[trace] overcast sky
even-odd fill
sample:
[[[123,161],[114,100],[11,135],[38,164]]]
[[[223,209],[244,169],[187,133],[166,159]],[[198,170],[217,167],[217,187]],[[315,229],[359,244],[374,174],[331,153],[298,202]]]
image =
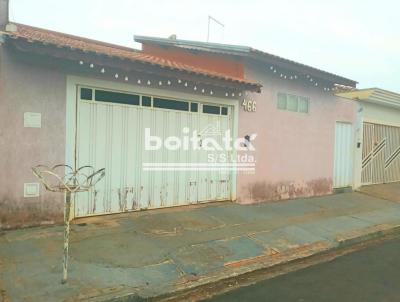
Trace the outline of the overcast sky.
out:
[[[133,43],[133,35],[145,35],[165,37],[175,33],[179,39],[206,41],[208,14],[214,17],[226,25],[223,29],[215,24],[211,26],[210,41],[216,42],[249,46],[359,81],[359,88],[376,87],[400,92],[400,2],[396,0],[339,0],[335,1],[311,0],[263,0],[146,0],[59,0],[10,0],[10,20],[17,22],[133,47],[139,48],[140,44]]]

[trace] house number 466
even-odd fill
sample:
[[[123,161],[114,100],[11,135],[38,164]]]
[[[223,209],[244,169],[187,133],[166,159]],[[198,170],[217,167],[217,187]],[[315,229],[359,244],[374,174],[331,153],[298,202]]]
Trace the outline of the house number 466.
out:
[[[250,112],[256,112],[256,101],[248,100],[243,100],[243,101],[242,105],[245,111]]]

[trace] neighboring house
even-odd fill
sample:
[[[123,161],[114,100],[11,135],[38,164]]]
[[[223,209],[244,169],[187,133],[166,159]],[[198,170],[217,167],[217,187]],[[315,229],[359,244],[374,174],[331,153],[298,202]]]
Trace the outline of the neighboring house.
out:
[[[261,83],[263,87],[261,94],[248,92],[240,105],[238,132],[240,137],[257,134],[254,144],[255,148],[256,172],[252,174],[238,174],[237,187],[237,198],[239,202],[245,203],[329,194],[336,188],[353,187],[354,133],[354,126],[356,119],[357,104],[334,94],[341,90],[354,90],[357,82],[308,66],[260,51],[249,47],[192,41],[178,40],[173,36],[169,39],[136,36],[134,41],[142,43],[142,49],[144,53],[184,63],[217,72],[226,72],[234,76]]]
[[[358,122],[356,128],[356,137],[357,145],[355,159],[355,182],[354,187],[356,188],[362,185],[377,184],[400,181],[400,94],[377,88],[372,88],[337,94],[340,96],[357,101],[358,105]]]
[[[65,163],[74,167],[91,164],[97,169],[106,167],[106,177],[91,193],[79,193],[74,209],[75,217],[181,205],[216,200],[236,200],[236,171],[221,173],[216,169],[205,174],[195,171],[182,172],[173,170],[159,172],[143,171],[144,163],[204,163],[204,154],[200,151],[147,151],[144,147],[144,128],[148,128],[164,140],[168,137],[181,137],[184,127],[201,130],[218,123],[221,131],[230,130],[233,138],[237,137],[239,106],[243,92],[260,92],[261,85],[229,70],[217,71],[154,56],[133,49],[15,23],[8,23],[8,1],[0,0],[0,121],[1,145],[0,228],[5,228],[61,221],[63,213],[63,194],[46,192],[32,173],[31,167],[40,164],[51,165]]]

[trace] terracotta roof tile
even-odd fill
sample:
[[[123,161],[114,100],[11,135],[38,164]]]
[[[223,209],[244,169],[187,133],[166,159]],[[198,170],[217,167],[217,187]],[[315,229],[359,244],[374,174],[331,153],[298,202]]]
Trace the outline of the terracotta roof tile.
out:
[[[16,27],[16,31],[9,31],[5,33],[14,38],[21,38],[33,42],[55,45],[59,47],[65,47],[78,50],[116,57],[146,63],[173,70],[185,72],[238,83],[245,85],[249,85],[259,89],[261,85],[257,83],[247,81],[243,79],[234,77],[184,64],[145,54],[138,50],[131,48],[71,35],[21,24],[17,23],[13,23]]]

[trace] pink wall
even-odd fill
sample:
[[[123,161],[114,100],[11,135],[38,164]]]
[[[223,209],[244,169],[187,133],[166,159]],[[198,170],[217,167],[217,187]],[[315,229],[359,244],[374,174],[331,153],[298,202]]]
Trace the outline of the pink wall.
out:
[[[270,73],[267,66],[262,70],[248,62],[246,70],[247,79],[259,81],[263,86],[261,94],[253,93],[247,94],[247,99],[257,101],[257,112],[245,112],[241,107],[239,115],[239,135],[243,137],[247,134],[258,133],[255,143],[256,173],[252,175],[238,174],[238,201],[242,203],[248,203],[265,200],[274,200],[329,194],[332,190],[335,130],[335,121],[344,121],[354,123],[356,115],[356,104],[337,97],[330,93],[326,92],[320,87],[314,87],[309,84],[293,80],[284,80]],[[285,111],[277,109],[277,92],[282,92],[310,98],[310,109],[308,114]]]
[[[31,166],[39,164],[46,164],[63,163],[65,156],[65,100],[66,84],[65,75],[55,70],[35,66],[22,61],[6,47],[0,45],[0,102],[1,106],[0,115],[0,201],[0,228],[21,226],[41,222],[54,223],[52,222],[62,220],[62,209],[63,194],[47,193],[41,185],[40,198],[24,198],[24,183],[38,182],[31,170]],[[42,128],[24,128],[24,112],[40,112],[42,116]]]
[[[239,119],[239,135],[243,137],[247,134],[257,133],[255,154],[257,162],[255,175],[238,174],[237,197],[241,203],[328,194],[332,191],[334,130],[336,121],[355,122],[356,108],[355,103],[344,100],[325,92],[320,88],[304,85],[296,81],[284,80],[268,75],[267,67],[260,71],[257,66],[249,64],[246,70],[246,78],[263,84],[262,94],[248,94],[247,99],[257,100],[257,112],[245,112],[240,106]],[[41,163],[46,164],[63,163],[65,159],[66,76],[65,72],[55,67],[46,67],[40,64],[33,64],[33,57],[22,59],[18,54],[11,54],[7,48],[0,46],[0,170],[0,228],[14,227],[62,220],[62,194],[47,193],[41,185],[40,198],[23,198],[23,183],[38,182],[30,170],[33,165]],[[310,97],[310,114],[304,114],[278,110],[276,106],[278,92],[283,92]],[[23,128],[23,112],[40,112],[42,116],[42,129]]]
[[[102,75],[99,71],[94,71],[87,66],[81,67],[77,62],[75,66],[61,61],[26,53],[18,52],[0,44],[0,194],[0,229],[62,222],[63,212],[63,194],[47,192],[40,184],[40,197],[24,198],[24,183],[35,183],[39,182],[32,172],[31,167],[38,164],[52,165],[64,163],[66,150],[66,74],[76,75],[96,79],[119,82],[125,82],[121,78],[116,80],[112,71]],[[32,112],[41,113],[42,123],[42,128],[24,128],[24,112]],[[130,80],[139,77],[149,79],[154,83],[171,79],[171,75],[181,79],[182,73],[168,73],[168,77],[141,73],[128,73]],[[160,89],[160,94],[167,89],[173,91],[188,92],[187,88],[174,82],[171,86]],[[215,96],[222,96],[226,92],[221,88],[205,85],[206,89],[212,89]]]

